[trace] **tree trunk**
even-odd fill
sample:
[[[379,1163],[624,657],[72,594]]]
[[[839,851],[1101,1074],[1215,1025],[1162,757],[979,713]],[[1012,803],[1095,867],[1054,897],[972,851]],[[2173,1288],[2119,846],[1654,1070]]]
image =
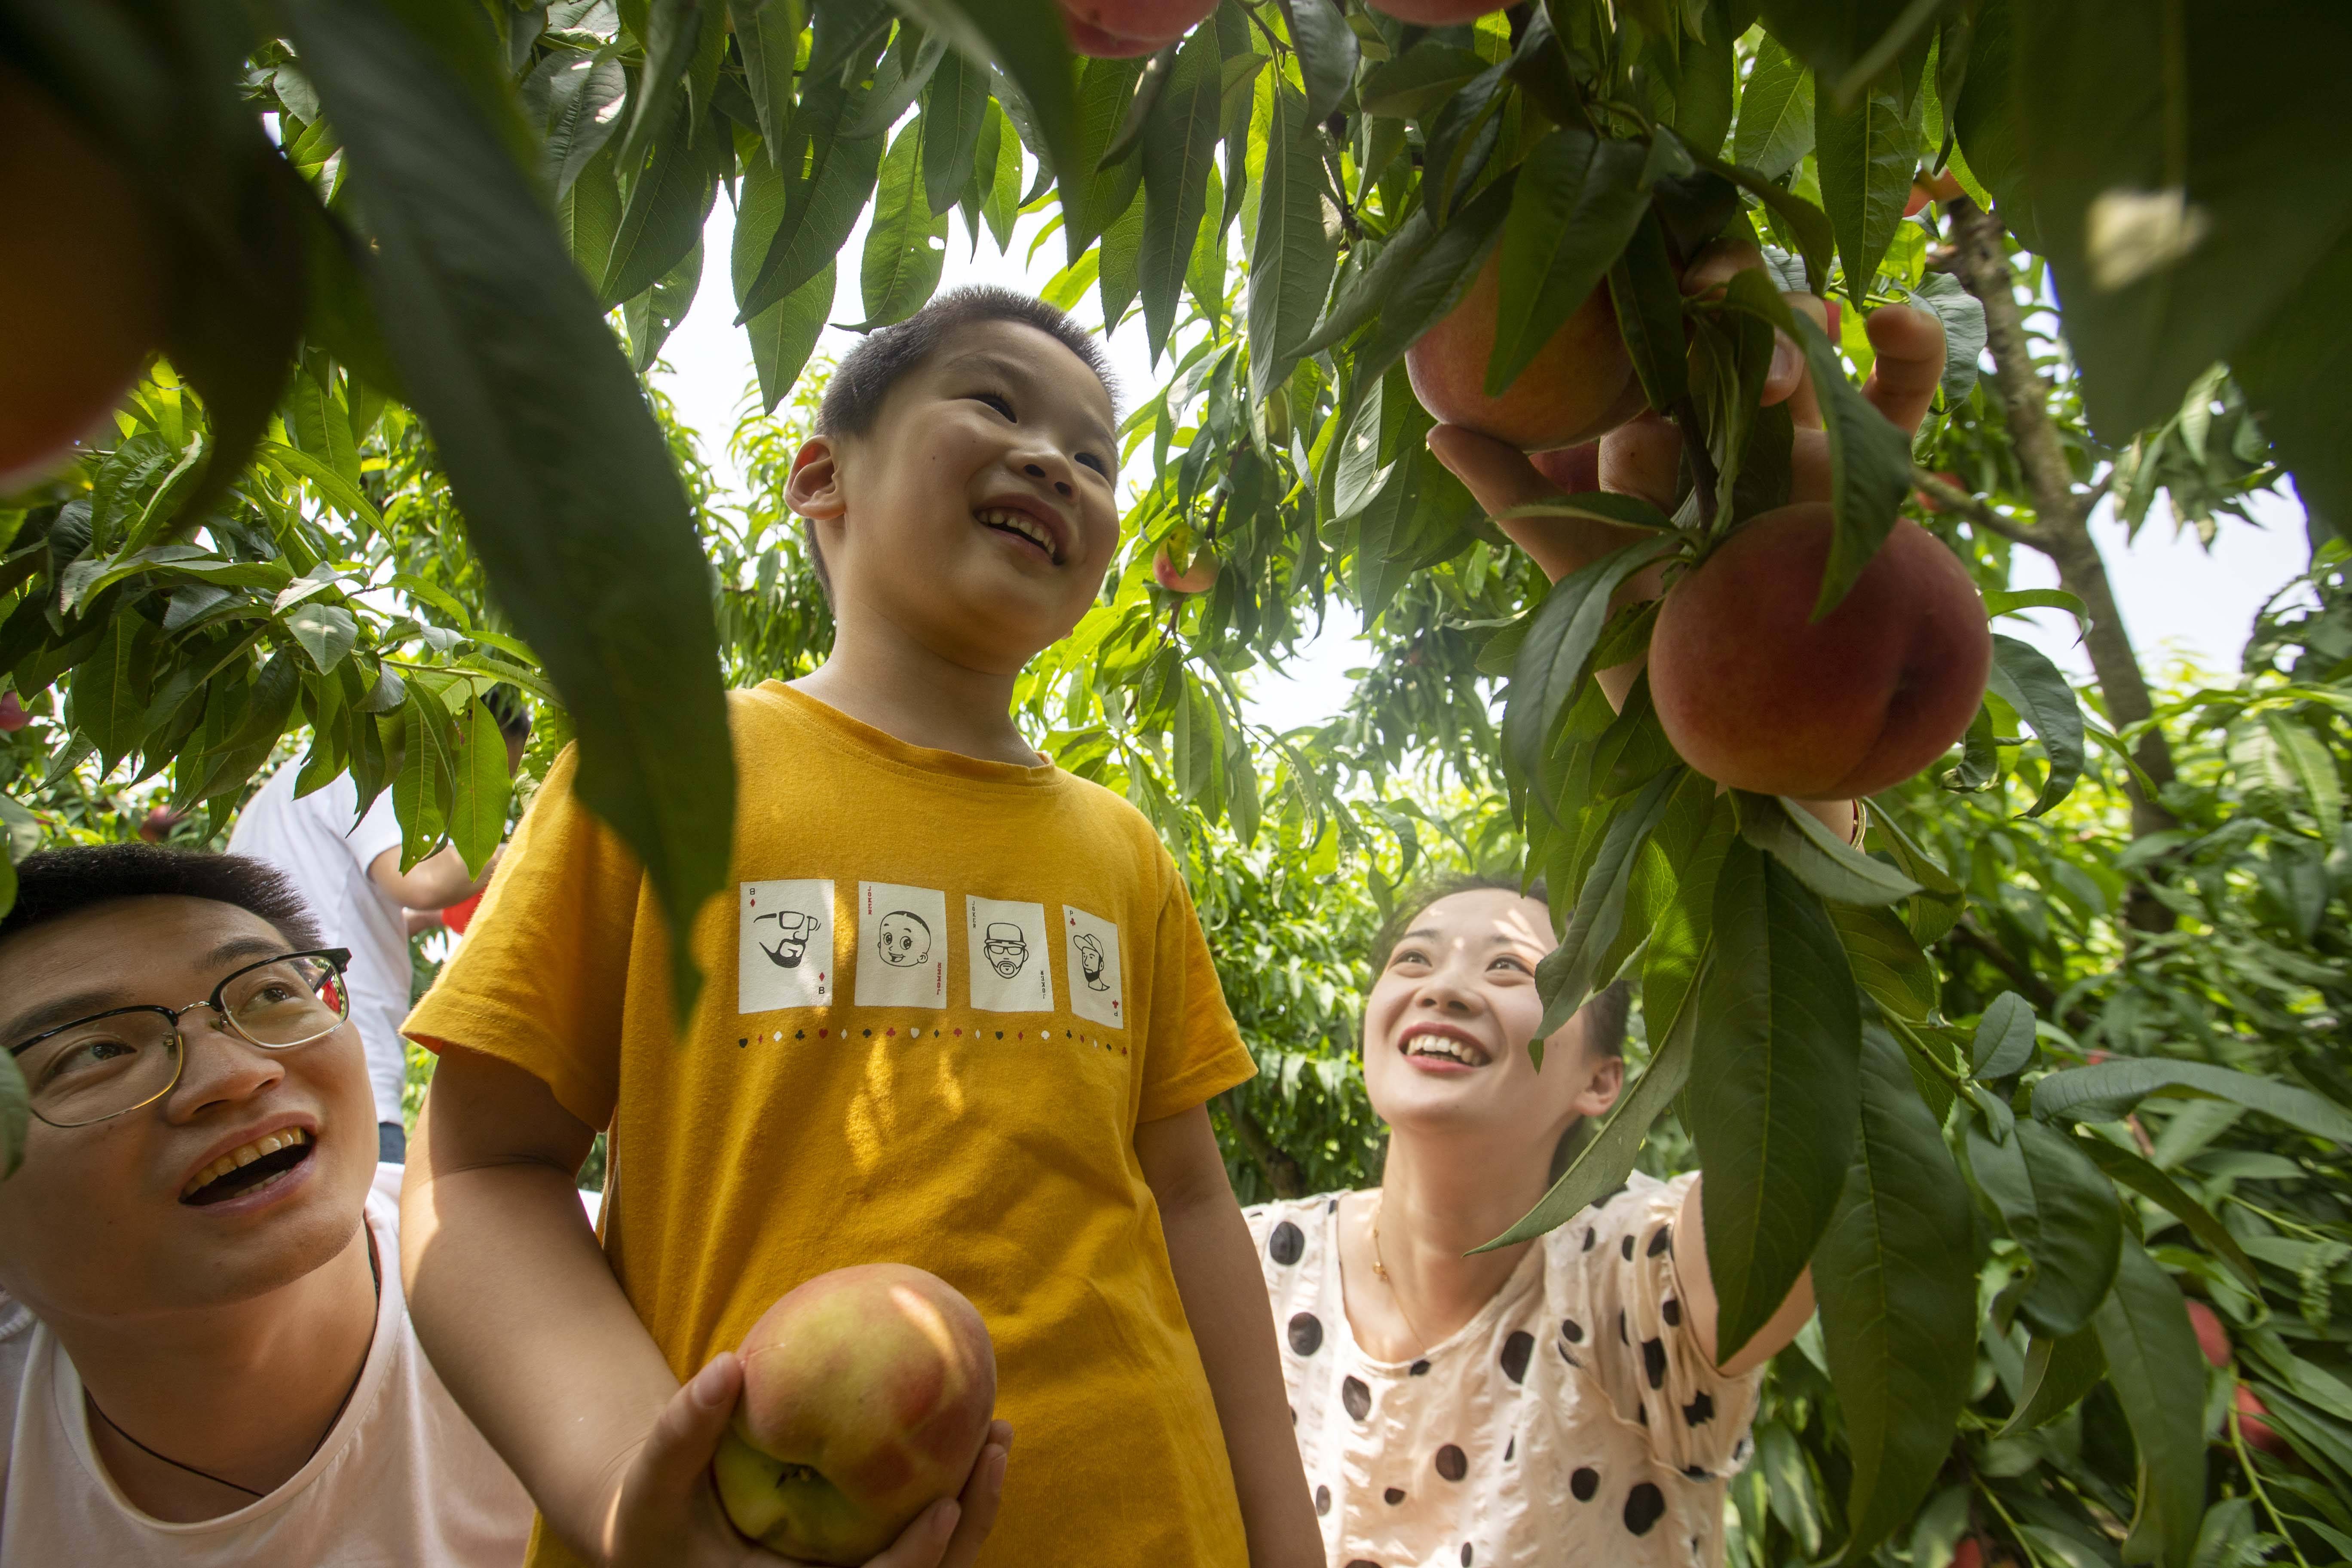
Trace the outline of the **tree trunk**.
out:
[[[2085,645],[2111,722],[2118,730],[2149,720],[2154,709],[2149,688],[2117,608],[2102,557],[2086,524],[2100,491],[2078,489],[2048,407],[2053,387],[2035,369],[2017,298],[2001,222],[1962,199],[1950,204],[1953,246],[1950,269],[1984,307],[1995,388],[2001,401],[2036,519],[2029,525],[1980,506],[1970,510],[1972,519],[2051,558],[2063,588],[2083,601],[2086,615]],[[2125,780],[2135,837],[2178,827],[2178,820],[2136,776]],[[2150,726],[2131,748],[2134,760],[2157,791],[2176,776],[2168,743],[2159,729]],[[2126,900],[2126,921],[2141,931],[2168,931],[2174,922],[2170,910],[2137,884]]]

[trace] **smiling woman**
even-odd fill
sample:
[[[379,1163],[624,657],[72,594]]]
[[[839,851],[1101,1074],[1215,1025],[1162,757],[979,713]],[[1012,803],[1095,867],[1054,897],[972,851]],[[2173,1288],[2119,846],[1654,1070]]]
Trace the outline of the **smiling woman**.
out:
[[[319,948],[310,913],[277,874],[255,861],[126,844],[42,852],[20,863],[17,900],[0,923],[0,1039],[25,1071],[34,1119],[22,1164],[0,1189],[0,1568],[75,1562],[323,1564],[362,1561],[504,1565],[520,1558],[531,1510],[520,1485],[450,1402],[410,1331],[397,1268],[397,1167],[378,1166],[373,1095],[341,976],[349,953]]]
[[[1637,1173],[1616,1194],[1537,1242],[1474,1253],[1535,1205],[1587,1120],[1606,1114],[1622,1086],[1623,985],[1607,987],[1546,1041],[1540,1071],[1528,1047],[1542,1021],[1534,972],[1555,945],[1542,889],[1464,878],[1408,894],[1372,948],[1375,969],[1362,1028],[1366,1089],[1391,1135],[1381,1186],[1247,1210],[1285,1348],[1284,1365],[1302,1456],[1333,1565],[1592,1561],[1638,1564],[1718,1561],[1726,1478],[1746,1461],[1761,1363],[1793,1335],[1811,1304],[1804,1289],[1727,1367],[1714,1361],[1715,1300],[1706,1268],[1695,1176],[1662,1184]]]

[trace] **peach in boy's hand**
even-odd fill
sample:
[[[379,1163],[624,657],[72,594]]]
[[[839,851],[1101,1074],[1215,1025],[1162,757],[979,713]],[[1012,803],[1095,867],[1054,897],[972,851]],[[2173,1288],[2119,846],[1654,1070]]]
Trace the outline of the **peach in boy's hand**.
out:
[[[980,1314],[959,1291],[923,1269],[879,1263],[836,1269],[805,1282],[776,1301],[748,1334],[740,1352],[743,1392],[713,1463],[719,1497],[737,1529],[788,1557],[825,1564],[861,1564],[887,1547],[929,1507],[961,1489],[989,1438],[995,1388],[993,1349]]]

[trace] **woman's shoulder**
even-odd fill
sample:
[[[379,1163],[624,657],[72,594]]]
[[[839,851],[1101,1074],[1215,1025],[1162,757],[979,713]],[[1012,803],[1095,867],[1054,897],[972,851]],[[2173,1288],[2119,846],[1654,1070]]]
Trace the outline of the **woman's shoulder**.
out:
[[[1629,1173],[1625,1182],[1545,1237],[1548,1262],[1552,1271],[1587,1268],[1610,1258],[1630,1258],[1633,1249],[1671,1246],[1671,1227],[1697,1173],[1688,1173],[1663,1180],[1637,1171]]]

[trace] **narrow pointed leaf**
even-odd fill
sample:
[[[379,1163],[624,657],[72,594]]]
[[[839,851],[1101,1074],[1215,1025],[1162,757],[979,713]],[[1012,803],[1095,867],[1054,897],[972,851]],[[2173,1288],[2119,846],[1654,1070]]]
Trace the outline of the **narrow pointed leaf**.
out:
[[[2022,1070],[2032,1061],[2036,1039],[2036,1020],[2031,1005],[2014,992],[2003,991],[1985,1007],[1974,1035],[1970,1052],[1972,1074],[1979,1079],[1993,1079],[2008,1077]]]
[[[2193,1554],[2206,1497],[2206,1463],[2203,1424],[2206,1366],[2180,1289],[2137,1239],[2125,1237],[2114,1290],[2099,1308],[2094,1321],[2113,1388],[2133,1435],[2143,1474],[2135,1538],[2145,1532],[2157,1543],[2166,1568],[2188,1568]]]
[[[1994,659],[1988,688],[2004,700],[2033,731],[2042,745],[2048,765],[2044,784],[2026,816],[2041,816],[2070,795],[2081,774],[2084,753],[2084,719],[2072,686],[2045,655],[2030,644],[2000,634],[1993,634]]]
[[[2114,1189],[2082,1149],[2081,1141],[2029,1119],[2017,1121],[2009,1137],[1997,1141],[1972,1121],[1967,1138],[1968,1159],[1978,1185],[2000,1213],[2011,1235],[2034,1263],[2033,1279],[2019,1300],[2019,1312],[2041,1333],[2060,1338],[2081,1331],[2114,1281],[2123,1222]]]

